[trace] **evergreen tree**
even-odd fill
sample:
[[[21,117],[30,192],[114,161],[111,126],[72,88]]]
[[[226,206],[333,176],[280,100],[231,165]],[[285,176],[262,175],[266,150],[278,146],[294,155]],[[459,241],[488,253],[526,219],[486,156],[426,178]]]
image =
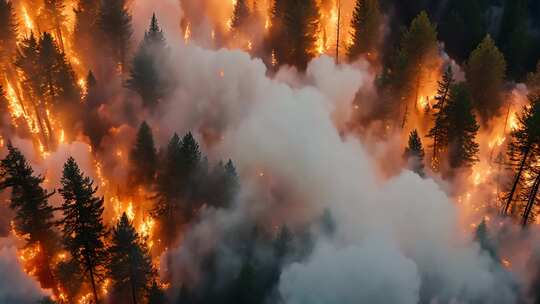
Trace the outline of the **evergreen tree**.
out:
[[[448,120],[448,151],[449,163],[451,168],[469,167],[478,160],[477,156],[479,149],[479,145],[475,142],[475,138],[478,131],[479,127],[473,114],[469,94],[466,87],[462,84],[458,84],[453,86],[451,90],[447,108],[445,110],[445,114]]]
[[[301,70],[305,70],[309,61],[317,55],[317,47],[316,42],[319,29],[319,10],[316,1],[312,0],[301,0],[283,1],[279,0],[274,3],[272,11],[272,39],[270,39],[271,47],[279,64],[287,64],[295,66]]]
[[[538,156],[540,140],[540,97],[536,96],[530,96],[530,107],[524,107],[518,118],[518,127],[511,132],[512,140],[508,149],[509,157],[513,162],[510,167],[514,169],[514,177],[512,182],[510,188],[503,198],[504,204],[502,214],[508,215],[511,205],[513,205],[517,199],[517,194],[519,191],[520,185],[523,181],[525,173],[530,170],[530,163]],[[528,198],[529,203],[534,202],[536,194],[534,190]],[[524,213],[524,218],[528,217]],[[525,211],[530,208],[526,207]]]
[[[415,129],[410,133],[408,141],[408,145],[405,150],[403,156],[404,160],[406,161],[409,168],[423,178],[425,176],[424,167],[424,155],[425,155],[421,140],[416,129]]]
[[[109,49],[110,56],[119,67],[122,72],[124,71],[126,61],[130,46],[130,40],[132,36],[132,18],[128,11],[126,1],[124,0],[108,0],[101,3],[98,15],[98,21],[105,42]]]
[[[155,13],[152,17],[150,25],[138,50],[133,59],[130,70],[130,76],[126,83],[126,86],[140,95],[145,106],[154,106],[165,96],[168,91],[168,77],[164,77],[164,72],[162,67],[166,66],[164,59],[168,54],[165,40],[162,31],[159,27]]]
[[[43,189],[41,185],[44,181],[43,177],[35,175],[33,170],[21,152],[9,143],[7,144],[8,153],[6,157],[0,161],[0,190],[11,188],[11,196],[9,200],[9,205],[11,209],[15,211],[14,226],[16,232],[24,237],[27,247],[39,246],[40,253],[36,261],[38,271],[37,275],[44,286],[49,287],[54,286],[50,260],[56,251],[57,239],[56,233],[54,230],[54,221],[53,208],[48,202],[49,197],[54,194]]]
[[[179,168],[181,172],[181,177],[186,181],[193,177],[196,171],[199,166],[201,159],[201,153],[199,149],[199,145],[193,136],[192,132],[188,132],[182,139],[182,143],[180,149],[180,158],[181,162]]]
[[[178,135],[175,132],[168,144],[164,161],[160,166],[157,178],[157,201],[154,210],[155,215],[160,219],[161,224],[165,230],[163,234],[168,238],[175,234],[177,220],[175,218],[175,214],[173,214],[179,210],[178,202],[181,196],[181,192],[178,186],[180,179],[180,174],[181,154],[180,150],[181,146],[181,141]]]
[[[134,146],[131,151],[129,159],[130,163],[131,171],[130,175],[131,183],[136,186],[149,186],[153,183],[157,165],[157,154],[153,139],[152,130],[146,122],[143,122],[139,128]]]
[[[107,232],[106,228],[102,221],[103,205],[104,199],[96,197],[97,187],[93,187],[93,182],[90,178],[83,175],[74,159],[71,156],[64,165],[63,174],[61,181],[62,188],[58,190],[64,200],[60,209],[63,211],[63,217],[59,222],[63,235],[65,248],[71,253],[71,257],[80,265],[85,274],[87,274],[91,284],[95,302],[98,303],[97,281],[103,278],[102,274],[107,260],[107,253],[104,242]]]
[[[540,95],[540,59],[537,63],[536,69],[535,71],[528,74],[526,80],[527,89],[531,95]]]
[[[146,297],[156,274],[151,262],[151,258],[147,247],[142,237],[138,234],[124,212],[112,232],[112,236],[111,245],[109,249],[110,261],[108,264],[108,274],[111,279],[114,292],[125,300],[130,293],[133,304],[137,304],[138,300]]]
[[[404,106],[402,125],[404,127],[408,118],[409,112],[409,104],[418,100],[421,88],[428,75],[437,67],[438,50],[437,35],[436,27],[431,22],[426,12],[422,11],[412,22],[409,28],[402,36],[399,49],[394,59],[390,83],[393,85],[393,90],[397,100],[401,100],[406,104],[397,106],[399,107]]]
[[[473,98],[474,107],[479,114],[482,122],[485,123],[493,116],[497,114],[502,103],[501,93],[503,86],[505,76],[506,64],[503,54],[496,47],[493,40],[488,34],[480,44],[471,54],[468,60],[467,65],[465,70],[467,83]]]
[[[233,11],[233,15],[231,19],[231,28],[236,29],[238,29],[244,26],[246,26],[249,20],[250,16],[250,10],[249,8],[246,0],[237,0],[235,3]]]
[[[359,55],[375,52],[380,36],[380,29],[382,22],[382,15],[380,11],[378,0],[356,0],[356,2],[351,22],[351,30],[352,42],[348,49],[348,56],[351,61],[357,59]]]
[[[213,190],[208,192],[209,196],[207,199],[208,205],[219,208],[226,208],[230,206],[238,192],[240,187],[239,180],[235,167],[231,159],[224,165],[221,161],[216,165],[208,177],[209,183],[208,188]]]
[[[447,102],[450,95],[450,90],[454,82],[452,69],[450,65],[443,75],[442,80],[438,82],[438,89],[435,98],[437,102],[433,107],[434,111],[434,125],[430,130],[427,136],[433,139],[433,145],[432,164],[434,169],[438,169],[439,159],[439,149],[448,145],[448,137],[447,130],[449,129],[448,122],[444,115],[446,111]]]
[[[80,98],[80,91],[77,85],[75,75],[70,64],[67,61],[65,54],[59,50],[50,34],[44,33],[39,41],[38,50],[38,61],[40,72],[42,78],[41,82],[43,97],[47,98],[52,105],[57,107],[58,110],[67,110],[74,107],[66,108],[66,104],[73,103],[78,103]]]
[[[165,304],[167,303],[166,299],[165,294],[162,289],[157,283],[156,281],[153,281],[148,292],[148,304]]]
[[[0,71],[7,72],[10,64],[11,64],[12,58],[15,54],[17,49],[17,21],[12,1],[4,0],[0,0]]]

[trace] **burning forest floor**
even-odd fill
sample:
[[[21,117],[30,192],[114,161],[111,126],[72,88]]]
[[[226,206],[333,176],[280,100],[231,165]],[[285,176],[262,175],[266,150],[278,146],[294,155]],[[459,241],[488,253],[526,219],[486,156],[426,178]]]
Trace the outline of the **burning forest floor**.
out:
[[[514,42],[524,25],[531,41],[536,32],[534,20],[522,23],[509,13],[528,15],[510,2],[486,1],[484,9],[444,2],[407,9],[393,0],[153,0],[0,0],[0,303],[149,303],[323,304],[348,303],[536,303],[540,296],[539,206],[540,170],[540,70],[514,58]],[[457,48],[452,16],[463,17],[460,22],[475,23],[464,11],[474,9],[484,24],[472,47]]]

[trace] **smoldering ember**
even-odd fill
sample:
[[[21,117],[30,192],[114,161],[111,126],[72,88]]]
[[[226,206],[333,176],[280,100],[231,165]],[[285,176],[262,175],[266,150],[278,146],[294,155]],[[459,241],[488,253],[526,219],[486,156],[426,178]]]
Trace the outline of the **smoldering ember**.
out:
[[[0,0],[0,304],[357,304],[459,304],[540,303],[540,1],[530,0]]]

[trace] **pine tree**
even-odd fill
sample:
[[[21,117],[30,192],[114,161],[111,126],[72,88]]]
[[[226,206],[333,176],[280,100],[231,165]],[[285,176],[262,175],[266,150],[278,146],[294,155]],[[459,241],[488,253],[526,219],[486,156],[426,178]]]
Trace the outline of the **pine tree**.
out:
[[[274,254],[279,263],[283,263],[284,258],[290,253],[292,245],[293,235],[287,226],[282,226],[274,242],[273,248]]]
[[[12,2],[7,0],[0,0],[0,71],[7,72],[10,64],[11,64],[12,58],[15,54],[17,49],[17,34],[18,30],[16,17]]]
[[[508,215],[511,206],[515,201],[525,174],[530,168],[528,164],[537,157],[540,141],[540,97],[536,96],[530,96],[530,107],[524,107],[518,118],[518,127],[511,132],[512,139],[508,150],[509,154],[509,158],[515,160],[512,166],[515,170],[514,177],[510,188],[508,192],[503,198],[505,202],[501,214]],[[534,195],[529,195],[529,199],[534,199]]]
[[[438,89],[435,98],[437,102],[433,107],[434,111],[434,125],[430,130],[427,136],[428,137],[432,138],[433,142],[432,166],[436,169],[438,169],[438,165],[440,160],[439,149],[448,145],[448,136],[447,131],[449,127],[447,124],[448,122],[445,116],[447,103],[450,94],[450,90],[454,82],[453,73],[451,66],[449,66],[443,75],[442,80],[438,82]]]
[[[99,25],[103,35],[105,42],[109,49],[110,57],[114,60],[115,64],[119,65],[121,71],[124,72],[126,61],[130,47],[130,42],[132,35],[132,18],[127,9],[126,0],[109,0],[102,2],[98,15]]]
[[[238,29],[244,26],[246,26],[249,20],[250,16],[251,13],[246,0],[237,0],[235,3],[233,11],[233,15],[231,19],[231,28],[236,29]]]
[[[407,163],[409,168],[414,172],[423,177],[425,176],[424,167],[424,155],[425,155],[421,140],[416,129],[415,129],[410,133],[408,141],[408,145],[405,149],[403,156],[404,159]]]
[[[165,304],[167,303],[164,292],[163,292],[162,288],[158,285],[156,281],[153,281],[148,292],[148,304]]]
[[[503,54],[497,48],[493,40],[488,34],[477,48],[471,54],[468,60],[467,65],[465,70],[467,83],[473,98],[474,107],[479,114],[482,122],[485,124],[491,117],[497,114],[502,103],[501,93],[505,77],[506,63]]]
[[[411,23],[410,27],[403,35],[400,44],[400,48],[396,65],[397,89],[397,94],[405,100],[405,107],[402,125],[403,128],[408,118],[409,106],[411,100],[415,102],[418,100],[420,90],[425,78],[434,68],[434,62],[438,55],[438,47],[436,26],[432,24],[426,12],[422,11]]]
[[[138,300],[145,298],[156,275],[147,246],[142,238],[136,231],[124,212],[112,232],[112,236],[111,245],[109,249],[110,261],[108,264],[108,275],[111,279],[114,292],[126,300],[128,294],[130,294],[132,299],[132,304],[137,304]]]
[[[169,89],[168,77],[163,76],[164,72],[162,67],[166,66],[164,57],[168,56],[166,43],[162,31],[159,27],[155,13],[152,17],[150,25],[138,50],[134,57],[131,65],[129,78],[126,82],[126,86],[140,95],[145,106],[155,106],[167,93]]]
[[[8,155],[0,161],[0,190],[11,188],[11,196],[9,200],[9,205],[11,209],[15,211],[14,227],[18,235],[22,235],[26,242],[26,247],[40,246],[40,254],[37,258],[38,271],[37,275],[44,286],[50,287],[54,286],[52,271],[50,267],[52,257],[56,251],[57,237],[54,227],[54,222],[53,207],[49,204],[48,199],[54,194],[43,189],[41,185],[45,179],[41,176],[35,175],[33,170],[21,152],[8,142]]]
[[[65,248],[71,253],[71,257],[81,266],[84,273],[88,275],[91,284],[95,302],[98,303],[97,282],[103,278],[103,271],[105,267],[107,259],[107,253],[104,241],[107,234],[107,230],[102,220],[103,206],[104,199],[96,197],[97,187],[93,187],[93,182],[90,178],[83,175],[74,159],[71,156],[64,165],[63,174],[61,181],[62,188],[58,190],[64,200],[60,209],[63,211],[63,218],[58,222],[63,234],[64,244]]]
[[[277,0],[272,9],[272,24],[270,41],[270,47],[274,52],[276,59],[279,64],[287,64],[295,66],[301,70],[305,70],[309,61],[317,55],[317,47],[316,42],[319,29],[319,10],[316,1],[312,0],[301,0],[285,1]]]
[[[153,183],[157,165],[157,154],[151,129],[147,123],[143,122],[139,128],[134,146],[131,151],[129,159],[130,163],[131,171],[130,175],[131,183],[136,186],[149,186]]]
[[[287,7],[283,22],[287,39],[289,39],[288,52],[283,63],[293,65],[297,67],[301,70],[305,70],[309,61],[317,55],[316,44],[319,27],[319,12],[317,4],[314,0],[296,0],[287,2]]]
[[[351,32],[352,42],[348,48],[348,55],[350,60],[353,61],[358,58],[359,55],[372,53],[375,52],[380,36],[380,27],[382,23],[382,15],[380,11],[378,0],[357,0],[355,6],[351,22]]]
[[[473,114],[469,94],[466,87],[460,83],[452,87],[446,111],[446,115],[448,120],[448,154],[450,167],[454,169],[464,167],[470,167],[478,160],[477,156],[479,149],[479,145],[475,142],[475,138],[478,131],[479,127]]]
[[[193,177],[200,163],[201,159],[201,153],[199,149],[199,145],[190,131],[182,139],[182,143],[180,149],[180,157],[181,161],[179,169],[180,169],[183,179],[187,180]]]

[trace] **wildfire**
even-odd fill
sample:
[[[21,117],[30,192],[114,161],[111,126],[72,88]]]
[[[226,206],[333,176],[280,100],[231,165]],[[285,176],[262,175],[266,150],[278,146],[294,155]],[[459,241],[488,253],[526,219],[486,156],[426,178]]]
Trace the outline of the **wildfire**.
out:
[[[31,19],[25,6],[23,4],[22,8],[22,12],[24,24],[27,30],[27,31],[32,32],[34,27],[33,23]]]
[[[186,27],[185,29],[184,36],[184,40],[186,44],[188,44],[191,36],[191,23],[188,22]],[[213,38],[214,36],[215,35],[213,31]]]

